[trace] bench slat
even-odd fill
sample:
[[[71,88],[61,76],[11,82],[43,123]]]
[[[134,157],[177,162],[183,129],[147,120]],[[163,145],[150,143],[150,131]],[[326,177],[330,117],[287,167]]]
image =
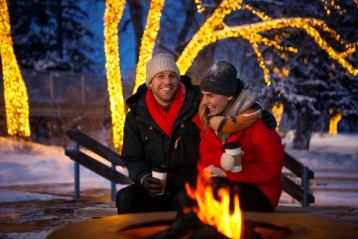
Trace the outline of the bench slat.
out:
[[[297,176],[302,178],[304,167],[304,165],[300,162],[298,161],[285,151],[285,155],[284,166],[291,171]],[[312,179],[313,177],[314,179],[314,173],[312,170],[308,169],[308,178]]]
[[[303,193],[301,187],[294,182],[289,178],[285,175],[283,174],[281,175],[283,184],[283,190],[298,201],[301,202],[303,201]],[[308,193],[308,203],[314,203],[314,196],[310,193]]]
[[[120,173],[108,166],[94,159],[81,151],[75,150],[66,149],[64,153],[72,159],[72,160],[76,161],[85,167],[94,172],[105,178],[118,184],[129,184],[130,182],[129,178],[126,176]]]
[[[84,147],[89,149],[94,152],[100,156],[113,163],[116,165],[125,166],[125,164],[123,160],[120,156],[119,154],[102,144],[93,139],[79,131],[75,130],[67,130],[65,134],[73,140],[77,142]]]

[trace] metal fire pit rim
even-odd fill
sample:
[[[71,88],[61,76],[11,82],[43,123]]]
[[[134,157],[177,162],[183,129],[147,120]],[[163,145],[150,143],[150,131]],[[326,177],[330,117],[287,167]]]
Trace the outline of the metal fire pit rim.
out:
[[[177,212],[155,212],[151,213],[144,213],[117,215],[96,219],[92,219],[68,225],[57,229],[48,234],[47,239],[58,239],[63,238],[84,239],[92,238],[111,239],[131,239],[120,235],[120,230],[129,226],[137,224],[143,224],[147,222],[158,221],[175,220]],[[262,222],[284,227],[288,227],[293,233],[286,238],[289,239],[316,238],[335,239],[353,239],[355,234],[357,234],[357,230],[345,225],[339,224],[328,220],[301,214],[275,213],[247,212],[243,212],[243,220]]]

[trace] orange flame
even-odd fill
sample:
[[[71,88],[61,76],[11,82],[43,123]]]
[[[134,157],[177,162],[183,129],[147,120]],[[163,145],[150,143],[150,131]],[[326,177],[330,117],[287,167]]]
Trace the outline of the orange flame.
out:
[[[239,199],[238,195],[235,195],[234,200],[234,207],[232,212],[230,212],[230,194],[228,188],[219,188],[218,193],[219,201],[214,197],[213,190],[209,182],[210,179],[205,176],[206,175],[199,175],[197,179],[197,184],[196,189],[193,188],[188,184],[185,185],[189,197],[197,201],[197,208],[193,208],[193,210],[197,215],[201,222],[215,227],[217,231],[229,238],[235,239],[239,239],[241,234],[242,218],[241,211],[239,205]]]

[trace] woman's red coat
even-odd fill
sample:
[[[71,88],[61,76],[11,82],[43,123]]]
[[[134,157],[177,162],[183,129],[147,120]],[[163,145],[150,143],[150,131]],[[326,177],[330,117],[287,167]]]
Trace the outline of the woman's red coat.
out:
[[[227,178],[232,181],[237,182],[257,185],[269,200],[274,208],[277,206],[282,191],[281,172],[284,160],[284,151],[281,139],[277,132],[267,129],[261,119],[249,127],[233,134],[225,142],[239,142],[244,153],[242,160],[242,172],[234,173],[226,171]],[[209,165],[213,165],[220,168],[220,158],[223,152],[223,144],[212,129],[205,130],[200,122],[198,115],[194,120],[200,129],[201,135],[199,169],[202,170]]]

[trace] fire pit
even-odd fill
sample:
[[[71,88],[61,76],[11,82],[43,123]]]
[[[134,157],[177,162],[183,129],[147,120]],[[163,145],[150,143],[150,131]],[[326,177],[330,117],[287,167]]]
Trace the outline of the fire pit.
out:
[[[334,238],[340,239],[351,238],[356,238],[357,231],[349,227],[329,221],[313,217],[302,215],[296,215],[281,213],[265,213],[243,212],[243,230],[242,239],[251,238],[268,238],[277,239],[284,238],[293,239],[300,238],[311,239],[323,238],[327,239]],[[94,238],[107,239],[136,239],[147,238],[170,227],[175,220],[176,212],[160,212],[156,213],[145,213],[121,215],[89,220],[65,226],[54,231],[47,236],[48,239],[61,239],[65,238],[82,239]]]

